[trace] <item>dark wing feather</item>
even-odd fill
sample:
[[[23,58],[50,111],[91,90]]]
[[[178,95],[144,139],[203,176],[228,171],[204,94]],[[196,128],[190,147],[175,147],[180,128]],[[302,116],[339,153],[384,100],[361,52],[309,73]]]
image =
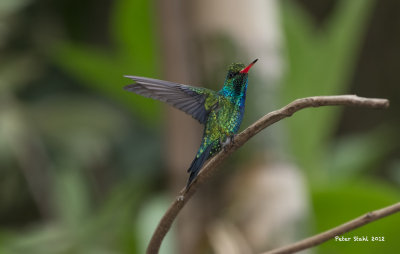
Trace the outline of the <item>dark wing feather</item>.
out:
[[[135,76],[124,76],[135,81],[136,83],[123,87],[126,90],[150,98],[156,99],[173,106],[189,114],[203,124],[206,122],[209,111],[205,105],[206,99],[210,96],[214,97],[215,101],[217,101],[218,94],[211,90],[203,88],[198,88],[167,81]]]

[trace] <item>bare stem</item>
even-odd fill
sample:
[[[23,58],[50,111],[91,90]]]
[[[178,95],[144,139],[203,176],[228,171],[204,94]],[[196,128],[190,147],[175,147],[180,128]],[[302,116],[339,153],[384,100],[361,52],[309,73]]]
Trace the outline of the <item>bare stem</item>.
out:
[[[159,223],[151,239],[147,249],[147,254],[153,254],[158,253],[159,249],[164,238],[176,217],[180,211],[202,183],[204,183],[210,176],[214,174],[221,162],[231,154],[243,145],[251,138],[265,128],[285,118],[302,109],[311,107],[332,106],[342,105],[347,106],[353,106],[370,108],[383,109],[389,107],[389,101],[385,99],[364,98],[353,95],[341,95],[337,96],[321,96],[309,97],[295,100],[284,107],[278,110],[269,113],[251,125],[235,137],[235,142],[229,145],[214,157],[208,161],[188,190],[182,189],[179,195],[166,212]]]
[[[366,214],[329,230],[313,236],[292,244],[276,249],[263,253],[264,254],[285,254],[294,253],[302,250],[307,249],[320,244],[342,234],[350,231],[364,225],[395,213],[400,212],[400,202],[395,204]]]

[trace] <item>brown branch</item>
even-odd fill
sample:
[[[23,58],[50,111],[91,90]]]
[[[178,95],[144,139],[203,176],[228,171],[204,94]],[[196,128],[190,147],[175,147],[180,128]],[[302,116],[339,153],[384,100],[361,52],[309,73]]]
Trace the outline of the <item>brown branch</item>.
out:
[[[292,244],[276,249],[263,253],[264,254],[288,254],[297,252],[302,250],[307,249],[320,244],[342,234],[350,231],[357,228],[369,223],[390,215],[395,213],[400,212],[400,202],[395,204],[366,214],[343,224],[334,228],[319,234],[313,236]]]
[[[200,173],[190,187],[189,190],[182,189],[179,196],[177,198],[171,205],[160,221],[151,239],[147,249],[147,254],[151,254],[158,253],[159,249],[164,238],[176,217],[185,204],[196,191],[200,185],[206,181],[217,169],[217,166],[232,153],[239,148],[251,138],[265,128],[282,119],[290,116],[294,113],[302,109],[310,107],[331,106],[339,105],[352,106],[382,109],[389,107],[389,101],[385,99],[375,99],[359,97],[355,95],[340,95],[338,96],[317,96],[298,99],[278,110],[269,113],[251,125],[235,137],[234,143],[229,144],[226,148],[210,160],[202,169]]]

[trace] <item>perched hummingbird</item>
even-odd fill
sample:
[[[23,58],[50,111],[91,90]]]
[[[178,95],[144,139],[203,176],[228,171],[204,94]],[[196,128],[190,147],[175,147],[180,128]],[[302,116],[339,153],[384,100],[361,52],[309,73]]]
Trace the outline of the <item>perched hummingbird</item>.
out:
[[[167,81],[135,76],[124,76],[131,79],[136,83],[124,87],[125,90],[147,97],[159,100],[167,103],[181,110],[190,115],[201,123],[205,125],[202,141],[199,149],[195,157],[187,171],[190,173],[186,188],[187,189],[198,174],[204,163],[219,152],[225,145],[232,141],[234,136],[238,132],[244,114],[246,94],[248,83],[248,72],[258,59],[256,59],[246,67],[243,63],[234,63],[229,66],[227,75],[222,89],[218,92],[209,89],[179,84]]]

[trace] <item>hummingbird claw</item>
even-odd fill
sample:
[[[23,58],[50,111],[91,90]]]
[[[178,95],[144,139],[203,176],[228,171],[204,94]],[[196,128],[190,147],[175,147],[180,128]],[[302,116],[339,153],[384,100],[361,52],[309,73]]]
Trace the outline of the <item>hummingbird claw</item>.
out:
[[[230,136],[230,143],[233,144],[235,143],[235,140],[236,134],[234,134]]]
[[[234,140],[235,134],[234,134],[230,136],[227,136],[225,140],[225,142],[224,140],[221,144],[223,149],[226,151],[228,145],[233,144],[234,144]]]
[[[224,150],[226,150],[227,145],[230,143],[230,138],[228,137],[227,136],[225,140],[221,142],[221,145]]]
[[[184,195],[180,195],[178,196],[177,197],[177,201],[181,201],[180,202],[184,200]]]

